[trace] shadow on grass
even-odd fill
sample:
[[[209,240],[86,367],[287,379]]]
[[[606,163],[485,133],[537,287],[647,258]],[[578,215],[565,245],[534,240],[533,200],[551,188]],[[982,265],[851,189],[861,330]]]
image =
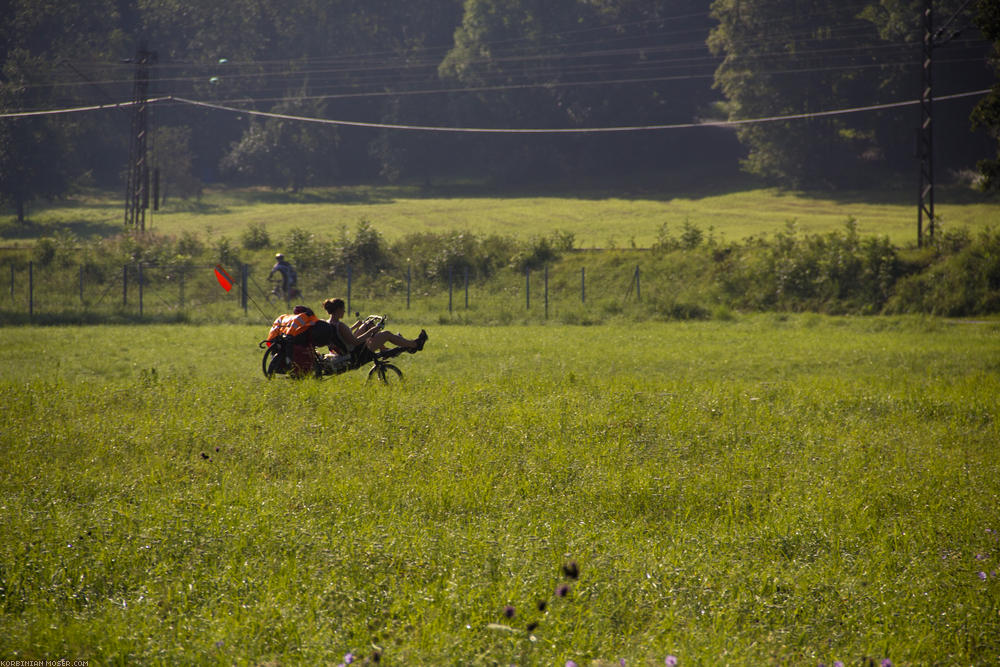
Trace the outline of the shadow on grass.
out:
[[[149,314],[141,316],[131,313],[86,312],[72,311],[38,313],[31,315],[23,311],[8,311],[0,308],[0,321],[5,326],[27,326],[102,325],[111,324],[115,325],[182,324],[195,324],[200,322],[195,318],[191,318],[187,312],[178,312],[163,314]]]
[[[48,236],[53,236],[57,233],[69,233],[75,236],[86,239],[93,238],[102,238],[121,233],[124,229],[123,223],[93,220],[51,220],[43,222],[37,222],[29,220],[21,224],[12,219],[7,221],[0,222],[0,238],[15,240],[37,239]]]
[[[406,187],[388,186],[362,186],[348,187],[320,188],[295,192],[291,191],[262,189],[258,188],[243,190],[226,191],[226,195],[244,204],[340,204],[344,205],[359,204],[365,205],[394,203],[395,199],[406,191]]]

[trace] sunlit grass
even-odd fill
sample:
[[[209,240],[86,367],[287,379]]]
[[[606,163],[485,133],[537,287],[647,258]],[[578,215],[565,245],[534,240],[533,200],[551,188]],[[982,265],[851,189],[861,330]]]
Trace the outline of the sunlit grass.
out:
[[[13,658],[66,656],[100,662],[338,664],[347,652],[393,664],[590,664],[595,660],[662,665],[669,654],[682,664],[858,664],[866,656],[902,664],[989,664],[1000,654],[1000,546],[998,532],[1000,328],[922,319],[757,316],[720,322],[607,326],[433,327],[426,351],[399,359],[408,381],[397,387],[366,386],[361,372],[317,382],[264,381],[256,347],[262,326],[6,327],[0,340],[0,393],[5,407],[0,472],[0,653]],[[579,579],[566,578],[562,566],[578,562]]]
[[[254,190],[210,190],[197,201],[170,200],[160,211],[148,213],[147,228],[162,234],[179,235],[185,232],[237,239],[250,224],[264,225],[274,238],[282,238],[295,228],[307,229],[325,237],[335,237],[343,227],[350,231],[364,218],[389,241],[419,231],[440,232],[459,230],[482,234],[501,234],[526,239],[559,231],[573,234],[578,248],[651,247],[663,227],[676,236],[685,224],[692,224],[722,240],[736,241],[784,230],[791,221],[804,233],[824,233],[842,228],[847,218],[857,219],[860,234],[885,236],[899,246],[916,243],[916,204],[908,194],[893,192],[810,193],[781,191],[771,188],[725,190],[723,186],[673,190],[665,182],[662,192],[607,191],[551,194],[458,190],[424,191],[415,187],[347,187],[288,193]],[[20,231],[9,217],[0,228],[0,238],[15,239],[54,234],[58,229],[73,230],[82,235],[105,234],[121,227],[122,211],[114,194],[37,207],[32,213],[33,228]],[[940,188],[936,212],[939,229],[983,229],[1000,217],[998,200],[957,189]]]

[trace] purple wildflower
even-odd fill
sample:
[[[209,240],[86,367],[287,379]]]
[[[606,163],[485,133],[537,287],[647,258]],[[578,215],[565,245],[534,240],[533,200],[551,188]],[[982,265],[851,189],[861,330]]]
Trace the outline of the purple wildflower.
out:
[[[569,592],[569,586],[564,584],[558,587],[555,592],[556,596],[561,597],[565,597]]]
[[[350,664],[354,662],[355,656],[350,652],[348,652],[344,657],[344,663],[346,664]]]
[[[978,577],[983,581],[987,580],[988,576],[986,572],[982,571],[978,572]]]
[[[572,660],[567,660],[565,667],[578,667],[576,663]]]
[[[513,618],[515,615],[515,608],[511,605],[505,605],[503,614],[508,618]]]
[[[668,655],[665,659],[665,663],[666,667],[676,667],[678,664],[678,658],[673,655]]]
[[[838,660],[833,663],[833,667],[844,667],[844,662]]]
[[[892,663],[890,659],[886,658],[881,661],[881,667],[892,667]]]

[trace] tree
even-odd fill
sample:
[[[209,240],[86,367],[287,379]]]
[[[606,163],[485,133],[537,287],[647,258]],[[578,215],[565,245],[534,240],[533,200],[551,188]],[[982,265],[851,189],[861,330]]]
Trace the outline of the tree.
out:
[[[336,169],[334,151],[337,141],[336,129],[307,122],[282,118],[267,118],[262,121],[252,120],[242,138],[233,144],[230,151],[223,159],[220,166],[224,171],[253,182],[297,191],[306,186],[328,182]],[[312,117],[323,117],[323,103],[304,100],[300,91],[299,97],[275,106],[274,113]]]
[[[918,97],[922,42],[924,38],[923,0],[872,0],[864,6],[830,0],[716,0],[711,7],[720,24],[710,35],[710,45],[723,60],[716,73],[715,84],[725,94],[731,119],[789,115],[894,102]],[[918,123],[911,108],[744,126],[737,131],[748,152],[744,168],[786,186],[861,186],[873,176],[871,168],[912,169],[913,134]],[[973,52],[960,56],[940,50],[935,59],[935,94],[956,93],[974,88],[983,76]],[[971,141],[940,142],[938,164],[959,167],[976,154]],[[939,127],[952,127],[961,104],[937,105],[934,122]],[[965,0],[936,0],[934,10],[939,22],[961,10]]]
[[[708,56],[702,37],[708,31],[707,0],[688,0],[683,2],[614,0],[467,0],[461,26],[456,30],[453,47],[440,66],[442,76],[465,87],[483,89],[457,98],[452,113],[483,126],[572,128],[689,122],[703,112],[715,97],[702,77],[711,72],[693,65]],[[591,173],[604,175],[637,169],[654,169],[692,159],[698,153],[683,145],[683,134],[655,133],[577,136],[477,137],[482,156],[479,162],[493,166],[498,175],[531,180]]]
[[[191,150],[191,131],[189,127],[168,127],[158,127],[153,152],[153,163],[160,171],[160,200],[165,203],[168,196],[172,195],[186,199],[201,194],[201,184],[193,172],[193,162]]]
[[[874,48],[881,40],[873,24],[857,16],[857,7],[837,0],[821,0],[806,3],[799,0],[715,0],[711,10],[720,23],[710,34],[709,45],[723,60],[716,72],[715,85],[725,93],[730,119],[738,119],[814,113],[833,108],[853,106],[863,99],[867,105],[876,101],[879,88],[871,83],[879,69],[879,52]],[[744,163],[745,170],[791,187],[844,184],[842,175],[856,174],[864,156],[877,148],[871,123],[839,116],[813,119],[743,125],[736,132],[749,151]]]
[[[1000,191],[1000,83],[995,83],[990,93],[975,108],[972,115],[972,128],[984,127],[996,143],[996,159],[982,159],[977,166],[982,176],[981,187],[988,191]],[[1000,0],[979,0],[976,24],[985,36],[993,42],[993,54],[992,63],[1000,79]]]
[[[92,2],[73,0],[57,3],[39,3],[28,0],[14,0],[7,4],[0,27],[0,110],[13,112],[31,109],[92,103],[93,89],[71,64],[82,60],[105,59],[119,41],[115,3],[111,0]],[[104,144],[89,139],[101,133],[89,132],[100,124],[91,119],[59,117],[23,117],[0,120],[0,199],[14,207],[19,220],[23,222],[27,205],[34,199],[63,195],[73,182],[96,168],[82,157],[99,153]]]

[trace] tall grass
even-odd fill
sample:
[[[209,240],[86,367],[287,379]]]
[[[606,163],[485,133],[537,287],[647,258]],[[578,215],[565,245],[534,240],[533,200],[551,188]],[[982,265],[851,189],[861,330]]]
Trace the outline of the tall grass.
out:
[[[347,653],[386,664],[585,664],[596,661],[660,664],[671,654],[683,665],[859,663],[866,656],[906,664],[992,664],[1000,657],[1000,544],[998,536],[1000,328],[930,320],[760,316],[729,321],[589,327],[434,327],[426,351],[399,359],[408,380],[398,387],[366,386],[360,372],[319,382],[266,381],[258,374],[260,326],[6,328],[0,338],[0,396],[6,411],[0,437],[0,654],[12,658],[88,659],[106,663],[337,664]],[[572,561],[580,566],[577,580],[561,570]]]

